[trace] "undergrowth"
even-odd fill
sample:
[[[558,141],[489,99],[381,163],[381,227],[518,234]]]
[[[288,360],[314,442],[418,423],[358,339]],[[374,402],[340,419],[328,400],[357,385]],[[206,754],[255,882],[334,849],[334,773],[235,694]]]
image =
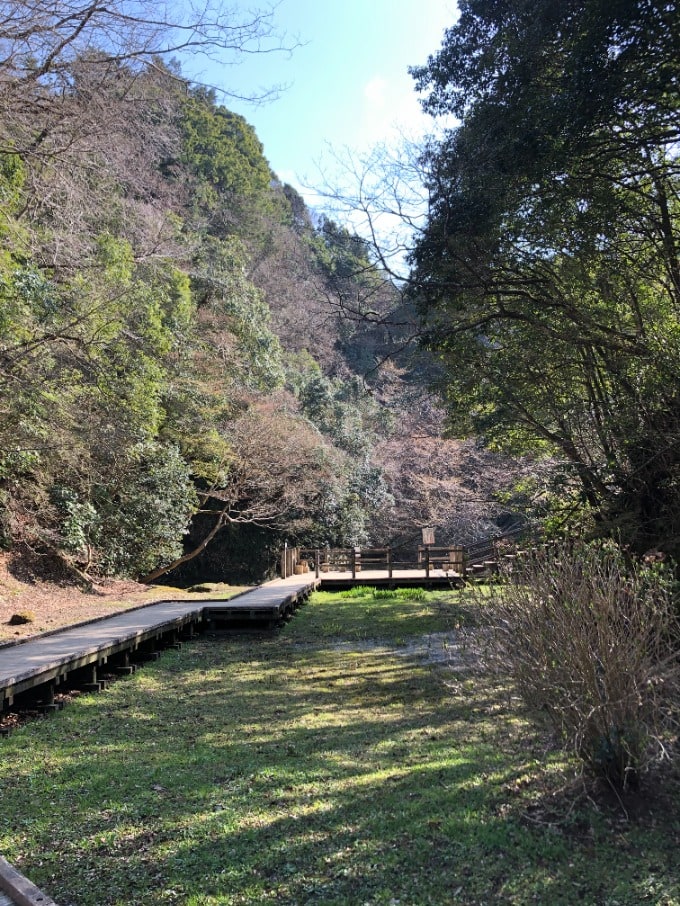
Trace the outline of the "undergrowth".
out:
[[[496,664],[504,675],[511,674],[530,708],[547,715],[567,745],[581,758],[588,769],[622,791],[642,783],[646,771],[656,760],[668,761],[676,747],[680,696],[679,627],[675,581],[671,572],[659,564],[630,564],[617,546],[610,542],[603,544],[579,544],[537,554],[523,561],[505,583],[485,599],[494,634]]]

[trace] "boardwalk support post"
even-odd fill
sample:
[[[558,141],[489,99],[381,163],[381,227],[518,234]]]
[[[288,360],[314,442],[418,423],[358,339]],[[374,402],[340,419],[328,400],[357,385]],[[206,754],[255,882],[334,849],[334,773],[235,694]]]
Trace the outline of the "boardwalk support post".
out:
[[[55,688],[56,684],[55,681],[50,681],[44,684],[44,694],[39,709],[40,711],[45,712],[54,711],[58,709],[58,706],[55,701]]]
[[[102,684],[98,678],[98,662],[95,661],[86,668],[86,681],[82,684],[82,688],[86,691],[98,693],[102,688]]]
[[[130,661],[130,654],[129,649],[127,649],[121,653],[121,663],[113,667],[116,673],[127,675],[131,675],[135,672],[136,668]]]

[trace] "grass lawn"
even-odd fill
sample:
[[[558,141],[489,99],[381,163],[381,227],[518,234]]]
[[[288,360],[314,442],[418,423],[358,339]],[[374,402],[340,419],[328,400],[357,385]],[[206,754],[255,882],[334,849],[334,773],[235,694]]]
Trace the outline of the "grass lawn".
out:
[[[417,906],[421,904],[588,904],[605,906],[680,905],[680,797],[677,786],[666,786],[663,800],[637,801],[628,813],[585,795],[573,780],[574,765],[547,750],[548,738],[530,723],[509,690],[473,668],[454,640],[472,616],[454,594],[427,593],[421,600],[318,594],[280,633],[194,641],[97,696],[82,696],[58,714],[26,725],[0,744],[0,852],[63,906],[293,904]]]

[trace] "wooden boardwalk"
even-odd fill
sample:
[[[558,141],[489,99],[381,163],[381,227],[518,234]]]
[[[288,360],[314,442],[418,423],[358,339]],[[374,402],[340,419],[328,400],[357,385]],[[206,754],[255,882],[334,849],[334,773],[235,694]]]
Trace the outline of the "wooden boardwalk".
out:
[[[367,566],[349,571],[322,571],[318,578],[311,572],[271,581],[227,601],[181,600],[160,602],[50,633],[45,633],[22,642],[0,645],[0,715],[14,704],[15,697],[29,692],[38,696],[39,706],[46,710],[56,707],[54,696],[64,684],[77,682],[80,687],[96,691],[102,687],[102,673],[131,673],[135,670],[134,657],[153,657],[155,649],[179,644],[180,636],[192,635],[199,628],[219,629],[240,626],[272,626],[291,615],[298,604],[315,588],[341,589],[357,585],[384,587],[410,586],[447,587],[460,584],[464,578],[454,570],[429,567],[425,569],[373,568]]]
[[[15,696],[40,687],[43,708],[54,707],[54,692],[77,672],[84,686],[93,690],[99,689],[100,673],[104,668],[120,672],[132,672],[134,668],[129,658],[137,652],[152,655],[156,645],[163,647],[178,643],[180,634],[193,634],[194,630],[204,625],[216,629],[223,625],[270,625],[290,615],[295,608],[319,583],[313,576],[304,575],[272,581],[227,601],[185,600],[160,602],[87,623],[41,635],[25,641],[0,647],[0,712],[13,704]]]
[[[5,860],[0,857],[0,906],[56,906],[53,900],[40,890]]]
[[[176,643],[181,632],[190,632],[201,625],[217,628],[223,625],[270,625],[290,615],[298,604],[320,583],[314,578],[307,575],[275,580],[226,601],[165,601],[35,637],[26,641],[0,646],[0,713],[13,704],[15,696],[28,691],[37,694],[46,709],[54,707],[54,695],[59,685],[80,675],[82,685],[94,691],[101,688],[100,673],[103,669],[131,672],[135,669],[129,658],[144,647],[149,655],[156,646]],[[51,899],[0,857],[0,906],[57,906]]]

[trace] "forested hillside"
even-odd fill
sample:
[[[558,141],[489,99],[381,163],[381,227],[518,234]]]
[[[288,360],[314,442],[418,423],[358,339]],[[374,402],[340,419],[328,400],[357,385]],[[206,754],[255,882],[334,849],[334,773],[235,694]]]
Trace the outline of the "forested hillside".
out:
[[[251,576],[264,573],[282,540],[310,544],[400,543],[414,538],[423,524],[436,524],[451,540],[465,540],[493,526],[492,492],[501,484],[497,461],[473,444],[438,440],[441,419],[427,388],[433,366],[421,350],[412,357],[413,308],[401,302],[397,288],[372,260],[365,242],[333,221],[310,212],[294,188],[280,184],[252,127],[218,100],[214,92],[184,80],[178,67],[148,53],[130,53],[94,32],[80,45],[79,30],[92,22],[85,6],[73,8],[71,22],[39,18],[36,6],[23,8],[23,32],[17,4],[9,4],[1,41],[4,51],[0,69],[0,199],[3,248],[0,263],[0,528],[5,549],[30,549],[76,576],[115,575],[152,578],[198,550],[205,551],[199,570],[215,565]]]

